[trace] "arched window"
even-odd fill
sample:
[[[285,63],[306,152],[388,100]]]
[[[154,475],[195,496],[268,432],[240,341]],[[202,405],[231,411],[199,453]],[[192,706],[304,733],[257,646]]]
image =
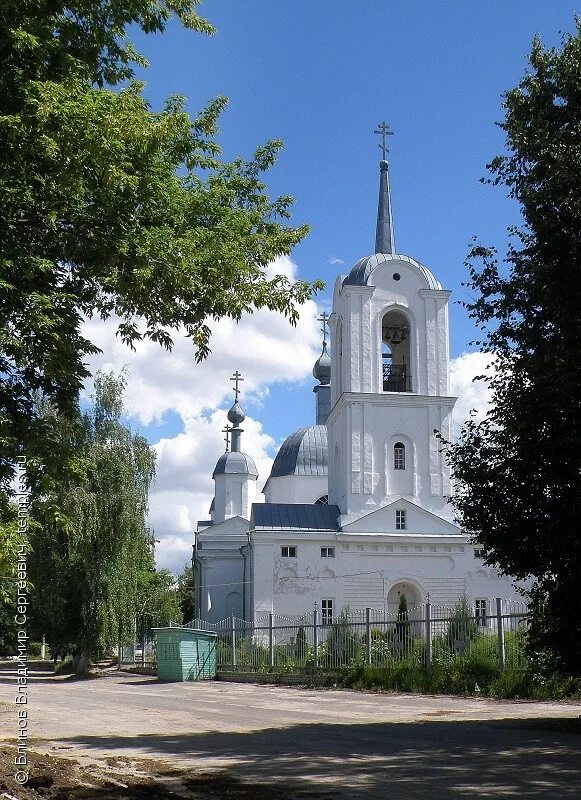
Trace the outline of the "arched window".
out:
[[[394,445],[393,452],[393,466],[394,470],[405,470],[405,448],[404,443],[398,442]]]
[[[402,312],[393,308],[383,315],[381,326],[381,351],[382,385],[383,391],[392,392],[404,392],[411,391],[411,377],[409,369],[410,359],[410,327],[407,319]]]

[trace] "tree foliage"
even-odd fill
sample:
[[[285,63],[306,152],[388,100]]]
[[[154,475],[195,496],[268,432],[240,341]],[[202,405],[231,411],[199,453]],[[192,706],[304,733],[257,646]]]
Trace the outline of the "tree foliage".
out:
[[[149,570],[141,573],[138,607],[135,617],[136,621],[136,639],[141,643],[152,636],[152,628],[166,626],[170,623],[179,623],[183,621],[179,594],[174,577],[168,570]]]
[[[244,312],[263,307],[278,310],[296,322],[298,306],[321,284],[291,283],[283,276],[268,277],[264,268],[276,255],[287,254],[306,233],[306,227],[288,227],[291,198],[269,199],[260,175],[274,164],[281,143],[273,140],[258,148],[252,159],[223,162],[215,139],[219,114],[227,101],[215,99],[194,119],[186,113],[183,98],[171,97],[160,112],[152,112],[142,94],[143,85],[132,80],[132,63],[143,63],[126,36],[129,25],[137,25],[147,32],[163,30],[172,14],[193,31],[213,31],[196,13],[197,0],[7,0],[0,11],[0,348],[0,477],[7,492],[16,453],[24,449],[32,463],[50,456],[51,433],[36,413],[39,391],[62,413],[75,417],[78,389],[87,375],[86,356],[98,349],[83,335],[81,325],[84,316],[116,317],[119,335],[129,346],[146,337],[170,349],[176,332],[190,337],[198,360],[208,355],[211,322],[225,316],[238,320]]]
[[[492,408],[483,422],[470,421],[450,453],[459,488],[455,500],[461,522],[484,547],[488,560],[515,577],[535,580],[530,596],[535,613],[531,638],[532,648],[550,651],[559,666],[578,671],[581,667],[581,649],[570,644],[581,639],[581,597],[577,587],[581,564],[581,365],[579,350],[581,295],[581,29],[578,21],[576,35],[566,35],[559,49],[544,49],[536,38],[529,58],[530,67],[520,84],[504,96],[505,119],[500,125],[506,135],[506,153],[491,162],[492,183],[507,187],[510,196],[519,203],[524,225],[512,231],[512,243],[501,262],[495,250],[475,245],[468,261],[471,288],[476,298],[466,306],[485,334],[481,349],[494,354],[495,370],[485,377],[492,391]]]
[[[12,594],[11,589],[16,579],[15,572],[19,544],[23,541],[19,534],[17,516],[17,507],[14,503],[4,502],[0,504],[0,602]]]
[[[192,565],[185,565],[181,573],[177,576],[175,589],[179,604],[182,623],[186,624],[191,622],[195,616],[195,577]]]
[[[397,614],[397,620],[394,633],[396,641],[404,645],[407,644],[411,636],[407,599],[405,592],[400,592]]]
[[[152,536],[145,522],[148,505],[148,491],[154,475],[154,453],[142,437],[132,433],[121,424],[123,377],[98,373],[95,383],[95,400],[90,412],[76,422],[75,447],[84,464],[83,478],[73,480],[65,476],[55,491],[36,500],[33,506],[33,515],[38,525],[33,528],[30,538],[29,572],[33,586],[31,605],[36,636],[45,634],[53,652],[73,651],[82,667],[90,659],[120,641],[133,641],[135,618],[142,602],[144,575],[153,569]],[[64,430],[69,428],[69,420],[58,419]]]
[[[462,596],[456,604],[449,621],[445,637],[445,641],[446,645],[451,652],[459,652],[463,654],[469,643],[478,636],[478,628],[473,611],[469,606],[466,596]]]

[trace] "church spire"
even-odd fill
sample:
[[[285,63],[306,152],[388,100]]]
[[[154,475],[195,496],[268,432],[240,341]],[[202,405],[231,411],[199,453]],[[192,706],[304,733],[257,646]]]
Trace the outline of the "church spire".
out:
[[[228,412],[227,417],[232,426],[230,429],[231,437],[231,452],[240,452],[240,443],[242,430],[239,425],[245,420],[245,415],[238,401],[238,397],[240,392],[239,386],[239,382],[244,380],[241,374],[236,370],[233,376],[229,380],[234,381],[235,385],[234,394],[235,392],[235,402]]]
[[[313,390],[316,396],[316,419],[317,425],[324,425],[331,409],[331,395],[330,391],[331,371],[331,360],[327,350],[327,328],[329,316],[324,311],[318,321],[322,322],[322,326],[321,330],[323,334],[322,351],[313,368],[313,376],[319,381],[319,385],[315,386]]]
[[[388,151],[386,144],[386,135],[394,135],[386,123],[383,122],[378,125],[378,129],[373,132],[382,135],[382,142],[378,145],[382,151],[382,159],[380,162],[380,178],[379,197],[377,219],[375,253],[391,254],[395,253],[395,249],[389,184],[388,163],[386,159],[386,154]]]

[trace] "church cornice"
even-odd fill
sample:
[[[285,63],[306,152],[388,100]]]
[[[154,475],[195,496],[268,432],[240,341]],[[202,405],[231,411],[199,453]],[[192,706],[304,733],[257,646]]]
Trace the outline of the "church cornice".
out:
[[[451,297],[452,290],[423,288],[419,290],[419,294],[423,297],[428,297],[438,299],[442,299],[446,301]]]
[[[451,411],[458,398],[450,396],[430,395],[421,395],[417,394],[388,392],[384,393],[343,392],[333,407],[327,420],[327,425],[332,424],[345,405],[353,403],[361,403],[374,406],[400,408],[423,408],[433,406],[449,406]]]

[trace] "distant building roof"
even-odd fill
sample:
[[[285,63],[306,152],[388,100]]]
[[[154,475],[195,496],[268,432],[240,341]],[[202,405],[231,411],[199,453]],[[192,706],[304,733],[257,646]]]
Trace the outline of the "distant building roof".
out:
[[[419,272],[427,283],[427,288],[437,290],[441,290],[442,286],[432,273],[432,272],[419,262],[409,256],[392,253],[386,254],[376,253],[359,259],[343,281],[343,286],[362,286],[367,285],[372,272],[381,264],[389,262],[404,262],[409,264]]]
[[[309,427],[301,428],[288,436],[281,446],[274,461],[270,475],[271,478],[292,475],[304,475],[327,476],[328,470],[327,430],[326,425],[316,425]]]
[[[251,527],[257,530],[321,531],[339,531],[339,518],[340,512],[338,507],[333,505],[296,504],[257,503],[252,506]]]

